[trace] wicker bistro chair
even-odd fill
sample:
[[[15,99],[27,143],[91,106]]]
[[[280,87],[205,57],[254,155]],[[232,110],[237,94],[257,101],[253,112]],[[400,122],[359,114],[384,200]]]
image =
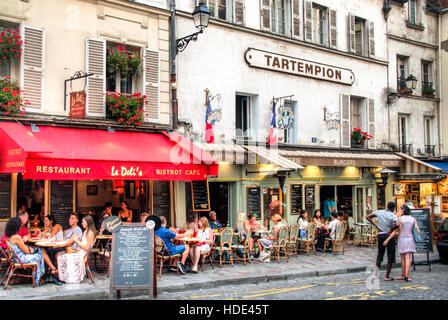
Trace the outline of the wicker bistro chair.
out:
[[[235,254],[233,259],[236,261],[243,261],[245,265],[246,264],[246,260],[250,262],[249,240],[252,235],[252,230],[249,230],[247,234],[243,240],[238,242],[237,244],[232,245],[232,248]],[[243,253],[243,258],[240,258],[236,253],[236,252],[239,248]],[[235,236],[234,238],[235,241]]]
[[[95,259],[95,263],[97,270],[98,273],[102,267],[106,267],[108,276],[110,275],[110,265],[111,253],[112,239],[108,239],[104,245],[99,244],[99,250],[97,253],[97,259]]]
[[[232,228],[228,227],[229,228],[223,228],[221,231],[219,245],[214,247],[213,248],[211,253],[212,255],[212,259],[213,263],[219,261],[215,259],[215,254],[217,253],[219,257],[220,268],[221,266],[222,268],[222,263],[226,263],[226,261],[222,259],[225,253],[229,254],[229,262],[227,262],[227,263],[231,263],[233,267],[233,250],[232,246],[234,230]]]
[[[359,227],[355,225],[355,221],[353,217],[349,217],[347,223],[348,221],[348,240],[352,239],[352,244],[355,244],[355,242],[359,243],[361,240],[360,228]]]
[[[283,226],[278,229],[277,238],[277,243],[272,245],[272,254],[275,258],[276,255],[277,257],[278,264],[280,261],[280,256],[281,254],[285,255],[283,257],[288,261],[289,250],[288,249],[288,228],[287,226]]]
[[[16,276],[24,277],[32,279],[33,287],[36,287],[36,285],[33,277],[36,271],[37,267],[37,262],[33,263],[23,263],[13,250],[8,241],[6,241],[7,245],[7,249],[10,263],[5,275],[2,280],[1,285],[5,284],[4,289],[6,289],[11,278],[11,277]],[[16,270],[22,270],[26,271],[31,270],[31,275],[27,274],[16,273],[15,274]]]
[[[215,241],[215,236],[213,233],[213,242],[211,246],[210,244],[210,249],[209,251],[205,253],[201,253],[200,259],[199,261],[201,265],[201,269],[203,273],[204,270],[204,266],[207,261],[210,262],[211,265],[214,270],[214,267],[211,254]]]
[[[288,249],[290,253],[292,249],[296,252],[295,253],[296,257],[298,254],[298,243],[299,229],[299,225],[297,224],[292,224],[290,227],[289,237],[288,242]]]
[[[372,247],[372,248],[376,245],[378,244],[378,237],[377,239],[378,232],[377,228],[372,225],[369,232],[366,236],[366,243]]]
[[[333,244],[332,249],[335,255],[337,251],[341,251],[343,255],[344,251],[344,244],[343,242],[346,229],[346,225],[342,223],[338,223],[336,226],[335,235],[335,239],[333,239],[329,238],[325,239],[324,249],[324,253],[331,242]],[[337,249],[339,246],[340,250]]]
[[[316,252],[315,243],[316,238],[315,234],[316,234],[317,225],[314,223],[309,223],[307,229],[307,234],[306,238],[302,239],[303,238],[298,238],[298,247],[299,251],[306,251],[308,257],[309,253],[311,247],[312,251]],[[303,248],[301,248],[301,244],[303,244]]]
[[[92,249],[93,251],[93,245],[89,250],[84,257],[85,268],[86,270],[86,274],[92,282],[93,284],[94,282],[94,281],[90,268],[89,262],[90,260],[93,256],[92,253],[93,255]],[[95,243],[95,240],[94,241]]]
[[[7,270],[10,264],[9,253],[1,247],[0,248],[0,272],[2,271],[5,266],[6,268]]]
[[[155,242],[154,249],[155,247],[156,259],[156,265],[158,261],[160,266],[159,276],[163,275],[162,274],[162,270],[164,262],[164,261],[168,261],[167,267],[176,267],[177,274],[179,275],[179,268],[177,264],[180,260],[181,254],[171,255],[170,254],[165,244],[161,238],[157,236],[154,236]]]

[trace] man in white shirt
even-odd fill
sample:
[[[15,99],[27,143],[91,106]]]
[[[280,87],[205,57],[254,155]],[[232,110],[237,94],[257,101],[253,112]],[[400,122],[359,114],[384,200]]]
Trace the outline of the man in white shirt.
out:
[[[322,226],[323,231],[319,234],[318,239],[316,246],[316,250],[319,251],[323,252],[324,245],[327,238],[335,239],[335,234],[336,226],[341,222],[338,220],[338,216],[337,212],[331,212],[331,221],[329,225],[327,226]]]

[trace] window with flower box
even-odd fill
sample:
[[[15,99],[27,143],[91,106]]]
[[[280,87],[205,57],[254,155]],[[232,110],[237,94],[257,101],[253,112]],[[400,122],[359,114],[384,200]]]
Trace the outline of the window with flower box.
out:
[[[159,121],[159,98],[160,94],[159,85],[159,52],[151,49],[109,42],[103,39],[86,38],[87,72],[94,74],[87,79],[87,117],[114,118],[120,123],[134,125],[140,125],[142,121],[118,116],[117,112],[127,112],[126,109],[118,110],[110,110],[110,96],[115,99],[126,105],[125,98],[143,100],[138,103],[134,100],[131,104],[140,111],[142,108],[136,106],[142,104],[144,111],[139,113],[144,115],[144,121],[155,122]]]

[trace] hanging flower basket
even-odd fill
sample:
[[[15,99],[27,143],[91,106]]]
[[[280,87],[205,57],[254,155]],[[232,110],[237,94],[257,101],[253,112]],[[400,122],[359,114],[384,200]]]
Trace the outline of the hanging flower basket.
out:
[[[21,47],[24,42],[22,41],[18,30],[12,31],[9,29],[4,32],[0,33],[0,64],[6,61],[11,61],[9,60],[20,58],[21,54],[23,50]]]
[[[17,115],[24,116],[26,112],[25,109],[25,105],[30,105],[30,103],[22,98],[22,92],[17,84],[11,80],[9,76],[5,76],[4,78],[0,78],[0,110],[6,115]]]
[[[135,94],[130,95],[126,94],[122,94],[115,92],[107,92],[106,105],[110,112],[112,118],[116,119],[118,123],[127,126],[137,126],[141,125],[144,121],[144,105],[147,101],[147,96],[143,95],[139,92]]]
[[[106,64],[108,73],[114,73],[119,71],[122,77],[126,77],[130,74],[135,74],[139,69],[142,63],[143,59],[137,54],[138,48],[134,49],[133,52],[128,51],[124,46],[116,46],[113,48],[107,48]]]
[[[363,148],[364,146],[365,141],[367,140],[367,141],[373,138],[374,137],[370,135],[366,132],[364,132],[358,127],[356,128],[354,128],[351,134],[351,146],[355,148]]]

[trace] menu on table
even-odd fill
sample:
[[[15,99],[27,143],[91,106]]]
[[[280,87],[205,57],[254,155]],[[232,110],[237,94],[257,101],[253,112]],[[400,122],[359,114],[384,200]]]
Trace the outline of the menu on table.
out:
[[[64,231],[69,228],[69,216],[72,211],[73,213],[73,181],[67,180],[61,180],[59,181],[51,181],[51,188],[50,209],[50,213],[54,215],[57,223],[61,225]]]
[[[0,220],[5,220],[11,218],[11,174],[0,174]]]
[[[192,194],[193,210],[196,211],[210,211],[209,188],[208,181],[193,181],[191,182]]]
[[[249,215],[251,213],[256,215],[257,217],[261,217],[261,198],[260,187],[256,186],[258,187],[247,187],[247,211]]]

